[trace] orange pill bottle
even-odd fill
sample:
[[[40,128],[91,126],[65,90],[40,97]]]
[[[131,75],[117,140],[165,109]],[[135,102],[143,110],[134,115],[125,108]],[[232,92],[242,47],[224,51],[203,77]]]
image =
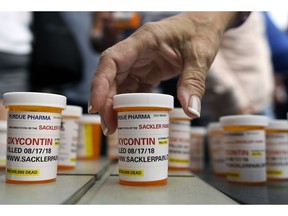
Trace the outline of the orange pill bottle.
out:
[[[276,119],[274,120],[270,120],[268,126],[266,130],[266,144],[267,164],[267,179],[273,181],[288,181],[288,124],[287,120]]]
[[[137,186],[161,186],[167,184],[168,172],[169,133],[169,112],[174,108],[174,99],[171,95],[152,93],[133,93],[129,94],[120,94],[114,96],[114,108],[117,112],[118,122],[118,153],[119,157],[118,161],[119,171],[119,183],[124,185]]]
[[[85,114],[81,116],[79,120],[80,132],[79,136],[80,136],[79,144],[77,150],[77,160],[96,160],[100,159],[101,155],[102,135],[101,124],[101,120],[100,115],[96,114]]]
[[[174,108],[169,114],[170,119],[169,134],[169,162],[168,166],[169,170],[181,171],[182,170],[189,170],[190,160],[190,124],[191,118],[187,116],[182,108]]]
[[[61,112],[66,106],[66,97],[61,95],[45,93],[29,92],[10,92],[3,95],[3,104],[8,108],[7,131],[7,149],[6,172],[6,182],[9,183],[23,184],[32,183],[44,183],[56,181],[58,158],[58,154],[60,138],[61,118]]]
[[[190,170],[191,171],[195,173],[199,173],[203,171],[204,170],[205,162],[205,153],[204,155],[205,145],[206,129],[205,127],[197,126],[193,126],[191,127],[190,128],[190,162],[189,166]]]
[[[70,170],[75,168],[76,166],[77,153],[77,149],[79,141],[79,120],[82,115],[82,107],[78,106],[71,105],[67,105],[65,109],[62,112],[62,119],[61,126],[60,141],[58,157],[58,170]]]
[[[208,155],[210,164],[212,171],[213,174],[217,176],[226,176],[225,152],[223,140],[223,129],[220,124],[219,122],[212,122],[208,124],[207,129],[208,152]]]
[[[263,184],[267,181],[266,168],[266,136],[265,129],[268,124],[268,118],[264,116],[256,115],[233,115],[231,116],[224,116],[220,118],[220,123],[224,130],[224,140],[226,161],[227,173],[226,177],[228,181],[232,183],[245,184]]]

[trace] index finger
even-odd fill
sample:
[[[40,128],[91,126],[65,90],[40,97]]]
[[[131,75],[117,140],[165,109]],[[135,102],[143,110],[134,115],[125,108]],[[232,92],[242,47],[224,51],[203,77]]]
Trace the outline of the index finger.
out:
[[[112,90],[113,82],[115,82],[115,78],[117,70],[116,62],[113,59],[109,54],[109,52],[111,48],[110,48],[103,52],[103,53],[100,58],[99,62],[98,67],[92,79],[91,85],[90,98],[88,110],[89,113],[92,113],[101,112],[109,95],[110,95],[110,100],[116,93],[116,89]]]
[[[132,66],[136,60],[138,55],[139,45],[138,41],[132,38],[125,39],[127,40],[122,41],[111,47],[106,50],[101,54],[98,66],[91,83],[91,88],[90,103],[89,112],[101,112],[105,103],[106,99],[110,97],[110,99],[115,95],[117,91],[116,86],[125,80],[128,75],[129,70]]]

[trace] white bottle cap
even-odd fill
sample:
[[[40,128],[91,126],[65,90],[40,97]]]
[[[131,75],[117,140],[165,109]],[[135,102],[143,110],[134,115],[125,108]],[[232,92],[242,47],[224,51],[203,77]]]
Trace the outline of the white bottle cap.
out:
[[[208,124],[207,129],[208,131],[217,130],[223,130],[223,128],[221,126],[220,122],[212,122]]]
[[[71,105],[67,105],[65,109],[62,111],[62,115],[65,116],[73,116],[78,117],[82,116],[83,109],[81,108],[83,107]]]
[[[6,106],[17,106],[21,105],[26,106],[41,106],[54,107],[61,108],[65,109],[66,105],[66,97],[61,95],[48,93],[34,92],[8,92],[3,95],[3,105]]]
[[[174,107],[174,100],[173,96],[165,94],[153,93],[129,93],[125,94],[119,94],[114,96],[113,99],[113,108],[136,107],[151,107],[168,108],[173,109]]]
[[[288,124],[287,120],[270,120],[268,124],[267,130],[268,129],[275,129],[288,130]]]
[[[0,120],[0,130],[2,131],[6,131],[7,129],[7,121],[5,120]]]
[[[197,126],[193,126],[190,128],[190,132],[193,134],[205,135],[207,131],[205,127]]]
[[[169,112],[170,119],[171,118],[181,118],[192,119],[188,116],[187,116],[183,109],[184,108],[175,108]]]
[[[96,114],[85,114],[81,116],[79,120],[80,123],[85,123],[96,124],[100,124],[101,122],[101,120],[100,115]]]
[[[229,116],[224,116],[220,118],[221,127],[222,126],[267,126],[268,124],[268,119],[266,116],[254,115],[233,115]]]

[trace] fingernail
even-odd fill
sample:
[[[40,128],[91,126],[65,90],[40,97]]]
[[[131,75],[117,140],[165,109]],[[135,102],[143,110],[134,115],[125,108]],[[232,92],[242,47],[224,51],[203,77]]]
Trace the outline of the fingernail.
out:
[[[88,114],[97,114],[97,112],[93,112],[93,106],[91,104],[89,99],[88,104],[87,108],[88,106],[87,110]]]
[[[194,115],[198,118],[200,117],[201,105],[201,103],[199,97],[195,95],[192,95],[190,98],[188,106],[188,111]]]
[[[91,106],[88,102],[88,113],[91,114],[91,110],[93,109],[92,104]]]
[[[103,134],[106,136],[108,135],[108,129],[104,121],[101,119],[101,126]]]

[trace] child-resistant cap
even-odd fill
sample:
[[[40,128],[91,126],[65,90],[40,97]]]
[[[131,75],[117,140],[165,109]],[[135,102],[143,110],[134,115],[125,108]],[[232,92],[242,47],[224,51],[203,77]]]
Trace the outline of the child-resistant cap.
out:
[[[208,124],[207,129],[208,131],[217,130],[223,130],[223,128],[221,126],[220,122],[212,122]]]
[[[62,111],[62,115],[65,116],[73,116],[78,117],[82,116],[83,109],[81,108],[83,107],[71,105],[67,105],[65,109]]]
[[[181,108],[177,108],[179,107],[175,108],[169,112],[170,119],[171,118],[180,118],[191,119],[191,117],[187,116],[183,109]]]
[[[256,115],[233,115],[229,116],[226,116],[220,117],[220,120],[221,126],[267,126],[268,124],[268,119],[266,116]]]
[[[3,98],[3,105],[6,106],[17,106],[21,105],[26,106],[41,106],[54,107],[61,108],[65,109],[67,100],[65,96],[60,95],[56,94],[37,92],[7,92],[9,93],[4,93]]]
[[[288,124],[287,120],[270,120],[268,124],[268,125],[267,129],[277,129],[284,130],[288,130]]]
[[[125,94],[119,94],[114,96],[113,99],[113,108],[134,107],[149,107],[168,108],[173,109],[174,107],[174,100],[173,96],[165,94],[153,93],[129,93]]]
[[[205,135],[207,131],[205,127],[192,126],[190,129],[190,133],[194,134]]]
[[[101,122],[101,120],[100,115],[96,114],[85,114],[81,116],[79,120],[80,123],[85,123],[96,124],[100,124]]]
[[[5,120],[0,120],[0,130],[5,131],[3,130],[7,130],[7,121]]]

